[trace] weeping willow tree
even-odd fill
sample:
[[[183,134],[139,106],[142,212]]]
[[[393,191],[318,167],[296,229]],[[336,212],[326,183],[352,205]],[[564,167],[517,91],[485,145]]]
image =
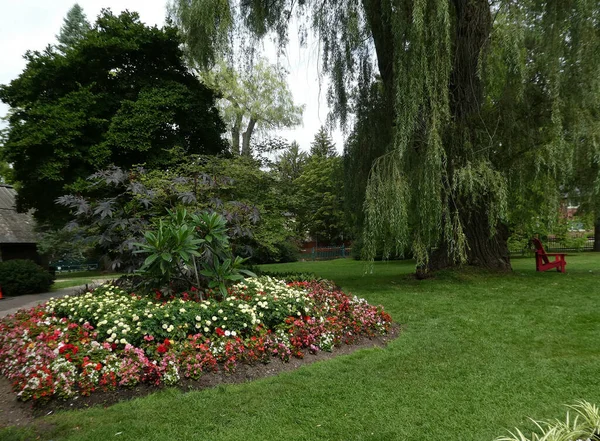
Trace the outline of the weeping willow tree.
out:
[[[384,256],[410,248],[422,272],[464,263],[500,270],[511,269],[507,246],[509,214],[524,209],[552,212],[558,205],[562,183],[569,177],[576,153],[597,144],[597,110],[600,59],[599,32],[600,6],[596,0],[335,0],[251,0],[238,3],[233,0],[176,0],[172,11],[192,53],[202,54],[208,64],[219,51],[225,51],[241,29],[259,39],[272,32],[283,46],[288,40],[289,23],[295,18],[303,24],[300,31],[312,30],[321,42],[323,68],[330,76],[329,104],[342,126],[348,122],[353,109],[360,109],[361,94],[376,82],[382,85],[380,112],[391,134],[370,168],[364,196],[364,236],[366,257],[372,257],[381,246]]]

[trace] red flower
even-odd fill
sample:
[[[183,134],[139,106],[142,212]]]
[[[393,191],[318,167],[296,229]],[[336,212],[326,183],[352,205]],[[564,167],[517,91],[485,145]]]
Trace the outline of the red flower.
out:
[[[95,370],[98,371],[102,369],[102,365],[99,361],[95,367]]]
[[[225,332],[219,327],[215,329],[216,334],[220,337],[221,337],[225,335]]]

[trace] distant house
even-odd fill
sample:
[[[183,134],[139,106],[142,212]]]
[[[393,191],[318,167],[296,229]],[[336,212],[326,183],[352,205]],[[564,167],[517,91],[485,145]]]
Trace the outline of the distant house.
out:
[[[15,204],[16,192],[12,186],[4,184],[0,184],[0,261],[16,259],[30,259],[41,265],[41,259],[37,251],[37,238],[34,230],[35,222],[31,213],[17,213]]]

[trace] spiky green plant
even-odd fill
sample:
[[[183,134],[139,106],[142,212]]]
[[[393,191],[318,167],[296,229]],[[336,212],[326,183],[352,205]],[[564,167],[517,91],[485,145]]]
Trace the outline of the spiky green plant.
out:
[[[547,422],[540,422],[532,420],[539,430],[539,433],[533,433],[528,437],[516,427],[515,432],[509,431],[509,435],[496,438],[496,441],[577,441],[600,440],[600,409],[595,405],[582,400],[573,405],[567,406],[577,413],[572,420],[568,411],[564,422],[559,420]]]

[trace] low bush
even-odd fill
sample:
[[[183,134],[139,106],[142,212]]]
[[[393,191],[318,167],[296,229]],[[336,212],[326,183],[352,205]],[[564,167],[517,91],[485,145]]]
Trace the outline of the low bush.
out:
[[[313,273],[307,272],[297,272],[291,271],[283,272],[279,272],[263,270],[258,267],[253,266],[249,269],[258,276],[262,276],[275,278],[283,280],[287,282],[312,282],[320,279]]]
[[[47,292],[52,284],[54,279],[52,275],[34,262],[30,260],[23,260],[17,259],[0,262],[0,285],[5,295],[11,296]]]

